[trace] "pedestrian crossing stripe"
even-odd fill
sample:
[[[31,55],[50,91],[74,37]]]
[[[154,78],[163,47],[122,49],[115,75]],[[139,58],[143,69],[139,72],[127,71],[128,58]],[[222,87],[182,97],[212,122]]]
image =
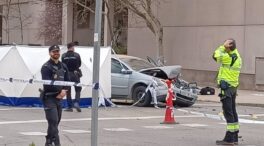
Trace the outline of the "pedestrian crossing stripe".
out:
[[[134,131],[132,129],[122,128],[104,128],[104,130],[109,131],[121,132],[130,131]]]
[[[91,131],[81,130],[64,130],[62,131],[74,134],[89,133],[91,133]]]
[[[181,124],[179,125],[190,127],[205,127],[209,125],[199,124]]]
[[[40,132],[21,132],[19,133],[23,135],[35,136],[39,136],[48,135],[46,133]]]
[[[144,128],[151,129],[170,129],[174,127],[166,126],[143,126]]]

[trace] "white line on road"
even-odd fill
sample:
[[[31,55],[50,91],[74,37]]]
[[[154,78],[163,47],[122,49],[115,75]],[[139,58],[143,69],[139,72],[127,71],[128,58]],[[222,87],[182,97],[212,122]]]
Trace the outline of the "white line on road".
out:
[[[121,132],[132,131],[134,131],[132,129],[122,128],[104,128],[104,130],[109,131]]]
[[[161,119],[165,117],[163,116],[149,116],[147,117],[113,117],[105,118],[101,118],[97,119],[102,121],[105,120],[140,120],[157,119]],[[46,123],[46,120],[26,120],[24,121],[2,121],[1,120],[0,125],[13,124],[21,124],[38,123]],[[91,121],[91,118],[79,118],[75,119],[63,119],[60,121],[64,122],[68,122],[81,121]],[[175,118],[190,118],[201,117],[203,116],[197,115],[189,115],[187,116],[175,116]]]
[[[144,128],[151,129],[170,129],[174,127],[166,126],[143,126]]]
[[[0,138],[3,138],[3,136],[0,136]]]
[[[0,111],[6,111],[19,110],[43,110],[43,108],[35,108],[29,107],[31,108],[0,108]]]
[[[181,111],[186,113],[190,113],[196,115],[202,116],[213,119],[220,120],[225,120],[223,116],[216,115],[203,113],[197,112],[193,112],[191,111],[178,109],[178,111]],[[260,121],[254,120],[243,119],[239,118],[239,122],[241,123],[254,124],[264,124],[264,121]]]
[[[251,95],[257,96],[264,97],[264,94],[260,93],[256,93],[258,94],[253,94]]]
[[[179,125],[190,127],[205,127],[209,125],[199,124],[181,124]]]
[[[91,133],[91,131],[81,130],[62,130],[65,132],[76,134],[89,133]]]
[[[40,132],[21,132],[19,133],[23,135],[34,136],[39,136],[48,135],[46,133]]]

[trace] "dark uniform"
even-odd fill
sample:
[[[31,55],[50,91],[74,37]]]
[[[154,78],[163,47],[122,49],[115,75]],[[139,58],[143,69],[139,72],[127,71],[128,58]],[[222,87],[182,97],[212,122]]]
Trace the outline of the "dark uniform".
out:
[[[79,69],[81,65],[81,59],[79,54],[73,51],[68,51],[62,55],[62,62],[66,64],[69,70],[69,73],[70,81],[78,83],[80,83],[80,78],[82,75],[82,73],[80,69]],[[74,86],[76,95],[75,93],[74,107],[78,110],[76,111],[81,112],[81,109],[79,108],[80,96],[82,88],[83,87],[80,87]],[[67,93],[67,98],[68,110],[71,111],[72,111],[73,103],[71,95],[71,90],[70,87]]]
[[[53,144],[54,142],[55,146],[60,146],[60,142],[59,135],[58,126],[61,119],[62,112],[61,99],[57,99],[56,97],[60,94],[61,90],[65,89],[65,90],[69,87],[50,85],[43,85],[44,87],[44,91],[43,104],[47,121],[48,121],[48,127],[46,139],[46,145],[44,146],[52,146],[52,142]],[[51,59],[48,61],[42,66],[41,71],[42,79],[45,80],[65,81],[69,81],[68,70],[66,65],[59,61],[57,64]]]

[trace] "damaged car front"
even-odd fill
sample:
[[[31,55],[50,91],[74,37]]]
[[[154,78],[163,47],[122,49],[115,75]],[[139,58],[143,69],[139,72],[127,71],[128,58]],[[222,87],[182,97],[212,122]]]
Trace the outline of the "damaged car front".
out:
[[[112,98],[127,99],[132,99],[134,103],[138,101],[137,106],[147,106],[153,102],[153,98],[151,92],[147,89],[151,84],[156,83],[156,88],[157,100],[161,102],[165,102],[166,97],[167,93],[167,88],[163,81],[170,78],[174,78],[179,76],[181,71],[181,66],[166,66],[158,67],[154,65],[143,59],[137,57],[122,55],[116,55],[112,56],[111,63],[111,70]],[[182,106],[190,106],[194,104],[197,98],[197,94],[189,89],[183,88],[177,82],[178,78],[175,83],[173,88],[176,96],[175,104]]]

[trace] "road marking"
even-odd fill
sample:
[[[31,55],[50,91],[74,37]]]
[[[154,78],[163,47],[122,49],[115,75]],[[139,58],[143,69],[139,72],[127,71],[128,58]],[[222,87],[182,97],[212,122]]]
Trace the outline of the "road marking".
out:
[[[170,129],[174,127],[166,126],[143,126],[144,128],[151,129]]]
[[[48,135],[46,133],[40,132],[21,132],[19,133],[23,135],[34,136],[39,136]]]
[[[6,111],[19,110],[43,110],[43,108],[1,108],[0,111]]]
[[[209,103],[211,104],[196,104],[193,106],[200,106],[213,107],[220,107],[222,105],[220,104],[215,104]]]
[[[0,136],[0,138],[3,138],[3,136]]]
[[[110,120],[140,120],[157,119],[161,119],[165,117],[163,116],[150,116],[146,117],[115,117],[103,118],[99,118],[97,119],[101,121]],[[44,120],[27,120],[23,121],[2,121],[1,120],[0,125],[13,124],[22,124],[39,123],[45,123],[48,121]],[[67,122],[84,121],[91,121],[91,118],[79,118],[75,119],[64,119],[60,120],[63,122]],[[202,117],[204,116],[198,115],[189,115],[187,116],[175,116],[175,118],[189,118]]]
[[[218,120],[222,120],[226,121],[225,120],[224,116],[209,114],[198,112],[193,112],[191,111],[178,109],[178,111],[180,111],[193,114],[196,115],[197,115],[209,118]],[[260,121],[254,120],[243,119],[239,118],[239,122],[241,123],[254,124],[264,124],[264,121]]]
[[[134,131],[132,129],[122,128],[104,128],[104,130],[109,131],[121,132],[132,131]]]
[[[255,93],[257,94],[253,94],[251,95],[257,96],[264,97],[264,94],[260,93]]]
[[[179,125],[190,127],[205,127],[209,125],[199,124],[181,124]]]
[[[91,133],[91,131],[81,130],[62,130],[65,132],[76,134],[87,133]]]

